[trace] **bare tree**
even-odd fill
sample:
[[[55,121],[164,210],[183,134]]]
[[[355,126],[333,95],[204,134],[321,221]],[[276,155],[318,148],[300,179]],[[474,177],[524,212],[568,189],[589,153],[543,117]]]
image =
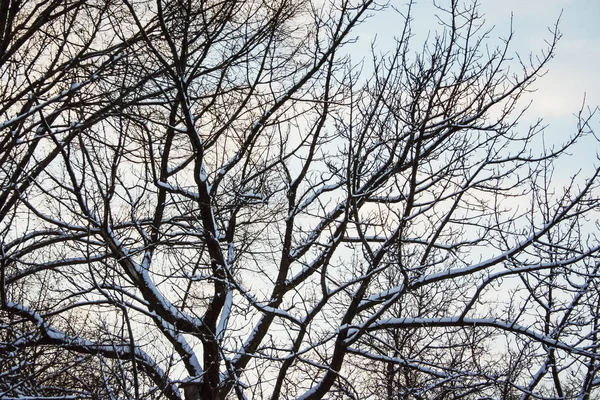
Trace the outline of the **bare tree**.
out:
[[[355,27],[373,13],[393,8],[372,1],[86,0],[48,2],[4,0],[0,4],[2,34],[0,216],[1,245],[0,396],[203,399],[246,398],[565,398],[590,399],[600,385],[598,269],[598,169],[563,186],[553,183],[552,172],[576,142],[593,139],[590,113],[581,112],[575,132],[560,145],[545,146],[541,122],[528,128],[516,127],[524,111],[518,101],[544,71],[560,36],[555,28],[544,51],[525,60],[511,54],[512,33],[493,49],[476,4],[450,0],[437,8],[441,26],[414,55],[411,4],[397,14],[399,30],[394,51],[357,62],[350,57]]]

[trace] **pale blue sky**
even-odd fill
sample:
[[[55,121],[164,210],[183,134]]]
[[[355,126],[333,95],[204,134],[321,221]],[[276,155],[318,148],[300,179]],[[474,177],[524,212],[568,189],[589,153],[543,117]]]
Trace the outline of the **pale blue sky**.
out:
[[[587,106],[594,108],[600,104],[600,0],[479,0],[480,12],[484,14],[487,26],[495,26],[491,38],[506,37],[509,31],[512,13],[514,37],[512,48],[514,52],[526,57],[531,53],[535,54],[545,47],[544,40],[551,38],[548,28],[553,26],[560,15],[559,29],[562,34],[555,56],[547,66],[549,72],[535,84],[536,92],[530,96],[533,103],[520,127],[526,130],[528,123],[542,117],[548,126],[545,132],[550,142],[565,139],[575,130],[577,120],[574,115],[579,111],[585,94]],[[397,14],[391,11],[376,16],[360,27],[358,33],[361,37],[359,47],[366,53],[369,44],[377,34],[377,44],[380,50],[393,45],[392,36],[400,36],[402,27]],[[560,173],[562,180],[577,170],[597,164],[596,157],[600,147],[595,140],[587,140],[573,150],[573,157],[569,158]],[[414,9],[413,29],[416,35],[414,51],[418,50],[419,40],[425,38],[428,31],[435,30],[438,26],[431,0],[417,0]],[[592,120],[593,129],[600,135],[600,112]],[[391,0],[392,4],[400,10],[404,10],[406,1]],[[445,5],[451,0],[437,0],[438,4]],[[524,99],[524,105],[530,99]]]
[[[600,82],[598,71],[600,63],[600,0],[482,0],[482,8],[490,21],[500,28],[505,27],[512,9],[515,34],[515,50],[522,52],[534,51],[540,47],[547,32],[546,27],[554,22],[562,12],[559,28],[563,36],[558,46],[556,56],[548,66],[549,72],[540,82],[532,111],[543,114],[552,119],[568,116],[577,111],[585,92],[588,105],[598,105],[600,101]]]
[[[548,126],[545,132],[550,142],[557,142],[572,134],[576,128],[576,119],[574,115],[578,112],[585,96],[587,106],[594,108],[600,105],[600,0],[481,0],[482,9],[486,14],[486,18],[501,30],[506,28],[512,10],[515,35],[515,50],[525,54],[540,49],[548,33],[547,29],[560,16],[559,29],[562,34],[554,59],[549,62],[547,74],[536,83],[537,92],[532,95],[533,103],[524,122],[542,118]],[[588,138],[571,150],[572,155],[561,162],[554,176],[566,185],[570,176],[581,169],[584,175],[598,164],[597,157],[600,147],[595,138]],[[596,113],[592,121],[592,128],[596,130],[596,135],[600,134],[600,114]]]

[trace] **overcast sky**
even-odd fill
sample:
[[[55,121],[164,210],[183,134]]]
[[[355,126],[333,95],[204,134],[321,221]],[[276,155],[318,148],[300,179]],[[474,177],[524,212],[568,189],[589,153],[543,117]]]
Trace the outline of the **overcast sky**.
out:
[[[547,28],[553,27],[560,16],[559,29],[562,35],[554,59],[547,65],[548,73],[536,83],[537,92],[533,96],[533,103],[522,126],[525,130],[527,122],[542,118],[547,125],[546,136],[558,141],[573,133],[576,126],[575,114],[579,111],[585,94],[587,105],[593,108],[600,104],[600,0],[479,0],[480,10],[484,15],[488,27],[495,26],[491,38],[506,37],[510,29],[512,15],[514,38],[512,49],[523,56],[538,52],[545,47],[544,41],[552,37]],[[377,34],[377,43],[386,46],[388,38],[401,35],[400,19],[390,11],[373,18],[358,31],[362,42],[367,44]],[[430,0],[418,0],[415,7],[413,28],[418,38],[437,28],[438,24]],[[568,162],[571,168],[569,174],[578,168],[597,164],[596,155],[600,147],[595,140],[589,140],[579,146]],[[593,120],[593,126],[600,135],[600,112]],[[393,4],[401,11],[406,1],[392,0]],[[451,0],[438,0],[438,4],[447,4]],[[562,171],[563,178],[568,172]]]

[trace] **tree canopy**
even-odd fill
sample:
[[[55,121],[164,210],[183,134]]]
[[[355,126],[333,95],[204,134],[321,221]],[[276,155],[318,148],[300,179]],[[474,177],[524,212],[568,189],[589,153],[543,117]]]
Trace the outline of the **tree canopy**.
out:
[[[584,139],[596,143],[591,122],[595,111],[582,108],[572,132],[559,143],[547,144],[543,124],[518,125],[528,106],[519,101],[545,71],[561,36],[557,27],[550,31],[546,47],[528,57],[513,54],[511,33],[500,42],[491,39],[476,2],[451,0],[437,2],[437,22],[423,46],[413,38],[412,19],[412,5],[384,4],[369,0],[0,0],[0,398],[183,399],[267,398],[506,399],[593,399],[600,386],[600,243],[597,237],[599,166],[566,182],[552,179],[575,145]],[[371,54],[355,54],[356,27],[378,12],[396,13],[395,47],[385,52],[373,46]]]

